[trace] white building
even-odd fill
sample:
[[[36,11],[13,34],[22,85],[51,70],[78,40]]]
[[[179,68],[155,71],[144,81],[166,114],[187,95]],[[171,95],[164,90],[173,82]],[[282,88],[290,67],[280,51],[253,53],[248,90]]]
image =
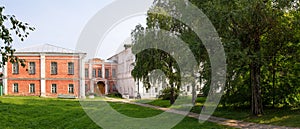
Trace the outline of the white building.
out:
[[[108,59],[109,60],[117,63],[117,86],[116,86],[119,92],[120,93],[125,97],[131,98],[135,98],[139,96],[137,95],[140,94],[141,98],[153,98],[158,96],[159,95],[159,91],[162,89],[160,85],[160,87],[152,87],[149,89],[148,90],[144,87],[142,82],[138,82],[134,80],[135,79],[131,76],[131,72],[133,69],[134,68],[135,56],[136,55],[132,54],[131,47],[130,45],[124,45],[125,50],[124,50]]]

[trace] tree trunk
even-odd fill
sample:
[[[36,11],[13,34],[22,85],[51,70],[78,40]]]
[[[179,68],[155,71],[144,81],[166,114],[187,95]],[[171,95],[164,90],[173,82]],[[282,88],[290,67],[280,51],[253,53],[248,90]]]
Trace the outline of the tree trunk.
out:
[[[174,104],[175,100],[174,89],[174,82],[172,76],[173,78],[172,74],[174,73],[171,73],[171,76],[169,77],[171,77],[169,82],[170,82],[171,89],[170,98],[170,103],[171,105]],[[173,67],[172,62],[171,60],[168,64],[169,70],[172,71],[172,65]]]
[[[252,104],[251,108],[252,110],[252,114],[257,116],[258,115],[262,114],[263,112],[262,100],[261,95],[260,77],[260,68],[261,70],[260,61],[260,49],[259,38],[256,38],[255,42],[253,46],[253,51],[255,52],[251,54],[253,55],[250,65],[251,79],[252,99]]]
[[[174,91],[174,84],[171,84],[171,88],[170,99],[170,103],[171,105],[174,104],[175,100]]]
[[[272,106],[274,109],[275,105],[275,87],[276,79],[275,81],[276,73],[276,67],[275,69],[276,65],[276,54],[273,54],[272,70],[273,73],[272,74]]]
[[[192,90],[192,103],[194,107],[196,103],[196,101],[197,96],[196,96],[195,83],[194,85],[193,83]]]

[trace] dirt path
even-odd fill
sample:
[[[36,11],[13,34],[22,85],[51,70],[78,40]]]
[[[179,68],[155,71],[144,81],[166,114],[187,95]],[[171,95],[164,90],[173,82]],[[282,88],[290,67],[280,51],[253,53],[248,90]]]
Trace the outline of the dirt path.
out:
[[[244,128],[267,129],[300,129],[300,128],[296,128],[281,126],[269,125],[254,123],[246,122],[238,120],[234,120],[223,118],[212,116],[203,116],[205,117],[209,117],[209,119],[207,121],[220,124],[220,125],[224,125],[237,128]],[[132,102],[128,100],[122,99],[118,99],[108,98],[107,101],[114,102],[122,102],[126,103],[133,104],[145,107],[148,107],[160,110],[178,114],[186,114],[186,111],[181,111],[168,108],[158,107],[160,106],[155,106],[147,104]],[[199,114],[191,112],[189,112],[187,116],[190,117],[197,119],[202,119],[200,118],[199,118]]]

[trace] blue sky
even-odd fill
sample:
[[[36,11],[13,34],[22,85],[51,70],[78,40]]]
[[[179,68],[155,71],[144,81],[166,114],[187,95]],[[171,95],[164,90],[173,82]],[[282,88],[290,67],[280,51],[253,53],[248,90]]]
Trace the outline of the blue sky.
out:
[[[4,14],[12,14],[16,16],[20,20],[28,23],[32,26],[36,28],[36,30],[30,34],[29,38],[28,38],[22,43],[15,39],[15,48],[21,48],[39,44],[46,44],[46,43],[66,48],[75,49],[77,41],[79,37],[82,30],[90,19],[100,10],[104,7],[112,3],[114,0],[90,0],[86,1],[82,0],[1,0],[0,6],[5,6]],[[127,38],[129,38],[131,30],[134,29],[134,26],[140,23],[143,24],[145,23],[145,15],[140,17],[136,17],[123,22],[114,28],[103,42],[107,42],[107,45],[100,46],[103,48],[102,52],[103,53],[99,52],[99,57],[105,59],[115,54],[110,52],[119,48],[120,44]],[[107,50],[109,49],[115,49],[113,50]]]

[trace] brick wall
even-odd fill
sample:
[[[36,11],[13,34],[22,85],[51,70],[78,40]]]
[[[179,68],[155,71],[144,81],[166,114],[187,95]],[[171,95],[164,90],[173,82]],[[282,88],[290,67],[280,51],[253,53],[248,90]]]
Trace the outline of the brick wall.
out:
[[[109,94],[110,93],[115,92],[113,86],[116,85],[116,78],[113,78],[112,73],[112,72],[114,68],[116,72],[117,64],[109,62],[104,62],[103,60],[99,59],[92,59],[88,61],[90,62],[85,63],[85,69],[88,69],[88,72],[89,76],[85,78],[87,80],[85,81],[86,87],[86,93],[88,93],[91,89],[90,82],[93,81],[94,87],[94,91],[96,94],[98,89],[97,88],[97,83],[100,81],[104,82],[104,83],[109,86],[106,86]],[[98,77],[98,69],[100,69],[102,73],[102,76],[104,76],[104,78],[100,77]],[[107,79],[105,76],[105,70],[108,69],[109,71],[109,76]],[[94,77],[92,76],[93,72],[93,69],[97,70],[96,71],[96,76]],[[102,63],[104,63],[104,72],[102,68],[102,67]],[[93,64],[92,65],[90,69],[89,64]],[[118,73],[114,73],[116,74]]]
[[[8,81],[8,93],[9,95],[13,95],[30,96],[39,96],[40,94],[40,81],[36,80],[12,80]],[[30,93],[29,90],[29,85],[31,84],[35,84],[35,91],[34,93]],[[18,91],[19,91],[18,93],[14,93],[13,91],[13,87],[14,83],[17,83],[18,85]]]
[[[47,96],[55,97],[60,94],[70,94],[68,90],[69,84],[74,84],[74,91],[73,95],[78,96],[79,94],[80,83],[79,82],[79,72],[80,66],[78,56],[49,56],[45,55],[45,65],[46,95]],[[13,74],[13,67],[12,63],[7,63],[7,81],[8,95],[34,96],[41,96],[41,81],[40,83],[41,77],[41,63],[40,56],[34,56],[31,55],[27,56],[17,56],[21,59],[26,59],[26,67],[22,68],[19,64],[19,74]],[[35,62],[35,74],[29,74],[28,69],[29,71],[29,62]],[[51,62],[57,62],[57,74],[51,74]],[[74,65],[74,74],[68,74],[68,63],[73,61]],[[35,87],[35,92],[30,94],[29,89],[29,85],[34,83]],[[18,85],[18,93],[13,93],[13,86],[16,82]],[[52,93],[52,84],[57,84],[57,93]]]
[[[79,76],[79,63],[77,59],[75,59],[79,57],[65,56],[46,56],[46,78],[78,78]],[[57,62],[58,67],[57,72],[57,74],[51,74],[51,62]],[[69,62],[73,62],[74,64],[74,74],[68,74],[68,64]]]
[[[20,63],[19,66],[19,73],[17,74],[13,74],[12,69],[12,63],[8,63],[7,66],[7,73],[9,78],[23,78],[21,79],[26,78],[40,78],[40,57],[38,56],[28,56],[30,57],[23,56],[19,56],[20,59],[26,59],[26,63],[25,61],[26,66],[25,67],[21,67]],[[37,73],[33,74],[29,74],[28,72],[29,66],[29,62],[35,62],[36,69],[35,69],[36,71],[35,72]]]
[[[55,97],[60,94],[64,94],[66,95],[68,94],[78,96],[79,86],[80,86],[79,81],[75,80],[47,80],[46,83],[46,96],[50,96]],[[69,84],[73,84],[74,86],[74,93],[69,93],[68,87],[69,89]],[[57,93],[52,93],[52,84],[56,84],[57,89]]]

